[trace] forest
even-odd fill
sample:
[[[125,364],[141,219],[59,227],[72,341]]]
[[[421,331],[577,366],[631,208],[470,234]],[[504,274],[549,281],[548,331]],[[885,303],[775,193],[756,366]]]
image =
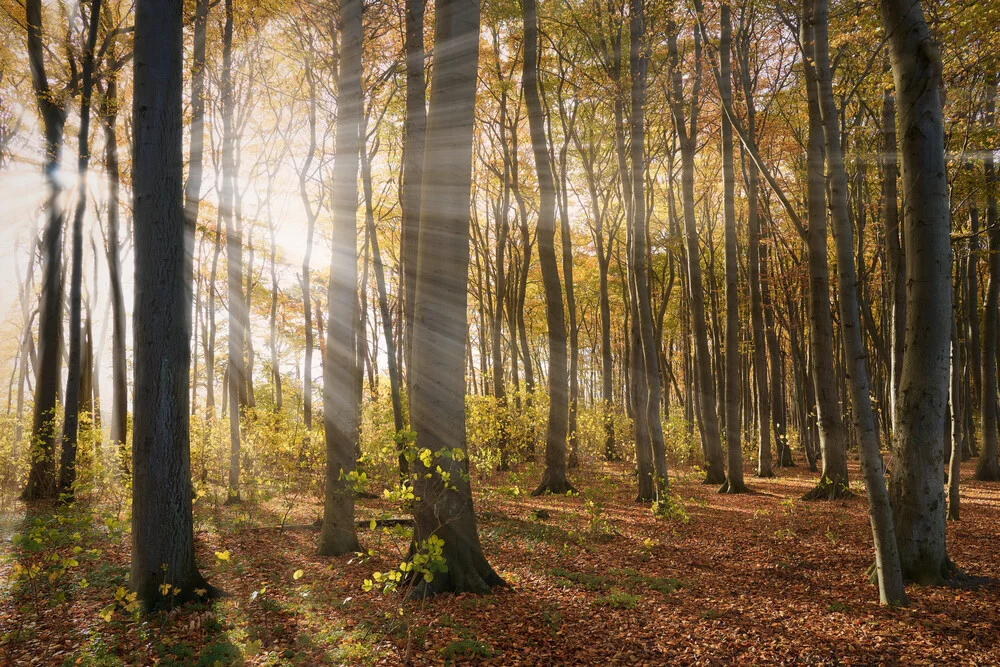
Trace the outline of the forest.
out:
[[[0,665],[441,665],[998,664],[1000,619],[1000,242],[997,105],[1000,70],[999,0],[0,0],[0,401]]]

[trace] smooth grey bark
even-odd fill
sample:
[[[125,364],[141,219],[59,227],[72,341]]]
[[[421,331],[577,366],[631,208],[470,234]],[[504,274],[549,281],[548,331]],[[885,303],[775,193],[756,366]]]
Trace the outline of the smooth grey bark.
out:
[[[69,355],[67,366],[67,381],[59,481],[59,491],[61,499],[72,500],[73,488],[76,478],[76,462],[81,402],[81,378],[83,371],[82,289],[83,239],[83,222],[88,202],[86,183],[90,157],[89,140],[91,101],[94,84],[94,65],[97,34],[100,23],[101,0],[91,0],[86,41],[84,46],[80,111],[79,146],[77,166],[78,189],[77,202],[73,220],[70,289]]]
[[[303,165],[298,173],[300,197],[305,208],[307,221],[306,246],[303,258],[301,279],[305,340],[302,387],[302,400],[303,420],[306,433],[304,438],[307,443],[312,429],[313,403],[312,371],[314,345],[311,286],[311,260],[316,221],[319,215],[320,205],[313,206],[307,187],[310,168],[315,158],[317,146],[316,132],[317,116],[317,97],[315,76],[312,66],[312,54],[306,52],[304,74],[309,91],[308,121],[309,131],[309,144]]]
[[[890,300],[890,380],[889,387],[890,419],[894,430],[898,426],[898,417],[896,412],[898,389],[901,376],[904,350],[906,306],[905,281],[905,258],[900,245],[898,199],[898,165],[895,102],[893,92],[888,88],[883,92],[882,121],[883,147],[881,158],[883,169],[883,222],[884,226],[886,270]]]
[[[424,155],[411,371],[411,425],[417,436],[417,446],[436,452],[442,449],[453,453],[452,457],[436,457],[435,464],[451,476],[449,484],[418,460],[415,466],[414,548],[418,549],[433,534],[442,540],[447,571],[435,574],[431,581],[417,580],[413,593],[416,597],[448,591],[486,593],[504,583],[484,557],[476,525],[466,462],[454,457],[454,450],[466,447],[465,410],[465,350],[466,346],[471,174],[475,98],[477,79],[480,14],[479,0],[437,0],[435,15],[435,73],[432,81]]]
[[[238,502],[240,498],[239,482],[240,472],[242,387],[245,387],[244,370],[244,345],[245,341],[244,320],[245,303],[243,292],[242,234],[234,207],[236,171],[235,154],[235,133],[233,125],[234,106],[232,76],[233,25],[234,21],[233,0],[225,0],[225,18],[223,34],[223,60],[221,76],[221,98],[223,133],[222,140],[222,179],[220,207],[226,228],[228,338],[228,351],[227,358],[228,374],[227,391],[229,414],[230,451],[228,477],[227,502]]]
[[[556,175],[556,193],[559,216],[562,257],[562,273],[566,291],[566,308],[569,339],[569,387],[568,430],[569,455],[567,461],[568,469],[579,467],[578,409],[579,405],[579,327],[574,280],[574,251],[570,224],[568,156],[579,103],[566,101],[563,89],[567,82],[566,61],[560,54],[555,96],[562,133],[562,140],[553,169]]]
[[[271,210],[271,193],[275,172],[269,172],[267,213],[270,245],[269,250],[269,257],[271,284],[271,298],[269,316],[269,341],[271,368],[271,373],[273,388],[273,409],[276,414],[281,412],[283,404],[282,378],[280,364],[280,357],[278,351],[277,317],[279,294],[280,290],[277,275],[276,256],[277,252],[276,235],[276,227]]]
[[[828,0],[805,0],[805,5],[813,3],[812,17],[805,12],[804,21],[813,20],[816,79],[823,130],[827,169],[828,200],[833,222],[838,268],[838,291],[843,349],[847,369],[855,432],[859,446],[860,462],[869,502],[869,514],[873,535],[880,604],[905,604],[907,599],[903,586],[903,577],[897,545],[895,527],[886,486],[870,395],[870,387],[861,327],[853,245],[853,233],[849,210],[846,172],[841,151],[840,125],[834,96],[828,37]],[[940,442],[943,424],[939,420],[934,435]],[[947,303],[950,308],[950,277],[946,277]],[[942,339],[947,343],[947,332]]]
[[[340,8],[341,44],[338,78],[338,110],[336,122],[333,186],[333,246],[328,289],[327,343],[324,358],[323,416],[326,448],[326,467],[323,523],[319,541],[319,554],[329,556],[361,551],[355,529],[354,506],[354,484],[349,475],[355,470],[360,412],[360,392],[357,387],[360,371],[357,354],[359,315],[357,300],[358,271],[357,258],[357,239],[358,177],[363,99],[361,84],[362,73],[363,0],[343,0]]]
[[[955,570],[946,553],[945,528],[946,518],[942,474],[944,463],[944,422],[949,390],[950,327],[945,325],[952,310],[950,216],[942,107],[940,55],[926,23],[919,0],[881,0],[882,23],[888,37],[899,114],[904,236],[907,268],[907,308],[905,354],[898,398],[899,424],[893,445],[893,468],[889,491],[903,576],[922,584],[940,583]]]
[[[538,68],[538,20],[535,0],[523,0],[523,28],[524,32],[522,86],[526,103],[528,120],[539,191],[537,238],[546,307],[546,319],[548,331],[548,374],[549,408],[546,433],[545,468],[542,479],[532,495],[540,495],[545,493],[564,494],[574,488],[566,479],[566,448],[569,402],[567,368],[567,340],[563,299],[555,248],[555,189],[544,125],[544,116],[539,93]]]
[[[968,259],[965,268],[966,293],[965,314],[965,326],[967,330],[967,358],[970,368],[970,375],[972,400],[967,402],[966,410],[969,411],[980,406],[982,394],[982,377],[981,348],[979,318],[979,281],[978,268],[980,251],[979,236],[979,210],[974,200],[969,206],[970,231]],[[972,447],[974,438],[970,438],[965,443],[966,448]]]
[[[606,196],[602,199],[598,183],[600,179],[597,168],[597,154],[595,133],[589,124],[585,123],[586,141],[580,137],[578,129],[574,126],[572,136],[586,176],[591,216],[590,226],[595,245],[598,266],[599,282],[598,305],[599,311],[601,363],[601,387],[602,417],[604,433],[604,458],[610,462],[620,458],[615,442],[614,417],[614,398],[612,341],[609,287],[609,270],[617,225],[606,225],[610,197]]]
[[[42,169],[46,184],[46,222],[42,239],[42,275],[39,311],[38,343],[31,442],[32,458],[27,484],[22,494],[24,500],[55,497],[56,491],[55,462],[56,408],[61,362],[60,347],[62,316],[62,240],[64,216],[60,200],[62,188],[58,174],[66,117],[64,96],[50,87],[46,72],[41,0],[24,0],[27,29],[27,47],[32,85],[45,137]]]
[[[805,58],[803,66],[809,107],[809,121],[807,143],[807,190],[808,228],[806,232],[807,253],[809,268],[809,349],[822,463],[820,483],[803,497],[808,500],[836,499],[850,494],[846,454],[848,434],[843,422],[834,366],[834,344],[827,245],[827,217],[824,166],[824,136],[816,82],[813,29],[810,0],[805,0],[803,15],[800,25],[800,42]]]
[[[748,212],[747,220],[748,230],[748,280],[749,284],[753,351],[753,383],[756,390],[756,399],[755,403],[758,435],[758,461],[756,476],[765,478],[774,476],[771,443],[770,393],[767,374],[767,355],[761,289],[761,237],[760,214],[758,207],[759,187],[759,172],[752,160],[745,160],[746,148],[741,146],[745,164],[745,177]],[[740,30],[735,45],[739,69],[739,77],[746,106],[746,133],[749,142],[756,142],[756,116],[754,82],[751,72],[750,55],[755,38],[752,23],[747,20],[745,10],[741,15]]]
[[[743,493],[748,490],[744,482],[740,416],[741,393],[739,339],[739,302],[737,252],[737,236],[735,210],[735,182],[732,125],[727,116],[722,113],[723,193],[725,236],[725,291],[726,311],[725,324],[726,437],[728,460],[728,475],[720,490],[723,493]],[[720,60],[721,87],[720,94],[724,104],[732,105],[731,70],[730,64],[732,43],[731,13],[729,5],[723,5],[720,12],[721,34],[719,50]]]
[[[962,375],[965,362],[963,351],[963,345],[959,335],[960,330],[957,321],[957,309],[953,309],[951,317],[951,358],[949,396],[951,421],[951,450],[948,462],[947,497],[947,520],[960,520],[960,467],[965,435],[963,402]],[[953,289],[953,299],[955,304],[959,304],[962,280],[960,276],[955,282]]]
[[[982,481],[1000,481],[1000,466],[998,440],[998,422],[1000,418],[1000,406],[998,402],[997,375],[998,355],[997,350],[1000,339],[1000,272],[1000,230],[997,218],[996,189],[998,180],[992,151],[987,151],[983,161],[986,186],[987,207],[986,212],[986,229],[988,242],[987,255],[988,278],[984,308],[981,364],[982,368],[981,431],[982,446],[976,467],[975,478]],[[989,127],[994,124],[996,101],[996,78],[991,74],[987,90],[985,122]]]
[[[699,33],[695,32],[696,68],[690,102],[690,118],[686,118],[683,88],[683,76],[678,62],[677,43],[677,29],[674,25],[667,30],[668,49],[671,66],[671,87],[670,104],[674,127],[677,134],[682,156],[682,199],[687,267],[686,279],[692,331],[695,344],[694,364],[698,379],[696,386],[698,413],[704,441],[706,484],[721,484],[726,480],[716,404],[716,395],[712,373],[704,304],[704,292],[701,269],[699,244],[695,214],[694,178],[701,65]]]
[[[385,272],[375,226],[370,159],[367,147],[367,117],[363,117],[359,126],[359,142],[363,189],[365,201],[365,221],[371,246],[376,282],[379,310],[386,346],[387,368],[390,384],[390,398],[392,407],[395,433],[400,433],[405,429],[401,397],[401,380],[398,366],[386,285]],[[399,471],[404,477],[408,472],[408,462],[401,452],[398,458]]]
[[[645,403],[637,403],[638,409],[645,411],[645,426],[653,467],[655,496],[658,500],[666,494],[669,484],[660,411],[662,390],[656,341],[654,334],[649,282],[648,223],[645,190],[646,163],[644,110],[646,98],[647,60],[645,0],[630,0],[630,44],[629,65],[631,81],[630,100],[630,160],[632,187],[632,244],[630,256],[630,269],[637,320],[633,324],[638,329],[640,347],[634,352],[641,363]],[[644,445],[637,437],[637,447]]]
[[[131,586],[146,607],[195,599],[199,588],[213,593],[197,569],[194,550],[189,445],[189,400],[191,312],[191,269],[187,258],[193,239],[187,234],[183,206],[182,51],[182,0],[138,0],[135,17],[135,73],[133,107],[133,194],[135,267],[134,350],[134,392]],[[182,591],[177,596],[164,597],[157,587],[165,583]]]
[[[420,215],[420,203],[426,120],[426,85],[424,65],[424,26],[425,0],[406,0],[405,10],[406,98],[403,141],[402,170],[400,186],[401,228],[401,257],[403,276],[404,362],[408,389],[413,331],[413,314],[414,310]]]

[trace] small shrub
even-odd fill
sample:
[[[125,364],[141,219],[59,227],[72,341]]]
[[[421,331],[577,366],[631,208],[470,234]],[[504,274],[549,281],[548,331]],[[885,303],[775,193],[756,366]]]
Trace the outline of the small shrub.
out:
[[[685,507],[682,500],[679,496],[675,495],[667,495],[653,503],[652,508],[653,515],[658,518],[677,521],[685,525],[691,519]]]
[[[595,604],[603,606],[609,606],[616,609],[635,609],[641,596],[630,594],[618,588],[612,588],[609,594],[601,596],[595,599]]]

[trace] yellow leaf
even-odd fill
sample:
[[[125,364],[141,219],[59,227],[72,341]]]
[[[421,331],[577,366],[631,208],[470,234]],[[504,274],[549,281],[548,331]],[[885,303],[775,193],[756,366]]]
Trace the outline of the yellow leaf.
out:
[[[215,552],[216,558],[221,561],[228,561],[230,558],[230,552],[231,551],[227,550],[222,552]]]
[[[301,569],[297,569],[293,574],[293,579],[296,580],[301,579],[304,575],[304,571]]]

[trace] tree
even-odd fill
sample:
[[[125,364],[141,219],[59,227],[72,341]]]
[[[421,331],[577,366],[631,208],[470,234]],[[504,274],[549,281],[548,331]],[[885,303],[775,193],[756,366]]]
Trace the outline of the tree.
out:
[[[988,279],[984,309],[984,320],[982,344],[982,397],[981,401],[982,431],[982,447],[976,468],[975,479],[987,481],[1000,481],[1000,446],[998,442],[998,422],[1000,418],[997,383],[998,349],[1000,342],[1000,229],[997,217],[996,190],[998,180],[992,151],[987,151],[983,161],[987,196],[986,227],[988,242]],[[996,93],[997,82],[996,75],[990,75],[986,93],[987,98],[985,120],[988,125],[992,125],[995,119]]]
[[[27,47],[33,90],[42,123],[45,138],[42,168],[47,188],[45,208],[46,220],[41,246],[43,257],[36,374],[32,428],[31,467],[27,484],[22,496],[26,500],[53,497],[56,492],[54,459],[55,447],[56,404],[61,363],[60,353],[62,290],[61,265],[62,261],[63,212],[60,201],[62,186],[58,175],[66,117],[64,93],[52,89],[46,72],[41,0],[25,0]]]
[[[903,575],[921,584],[940,583],[955,570],[945,551],[945,501],[941,479],[944,463],[943,430],[948,397],[950,361],[950,328],[941,324],[948,321],[952,308],[949,190],[945,158],[941,86],[941,59],[918,0],[881,0],[882,24],[888,36],[899,117],[904,233],[907,277],[906,342],[898,399],[899,426],[893,442],[893,470],[889,490]]]
[[[742,493],[747,491],[743,478],[742,446],[740,428],[740,393],[741,389],[739,343],[739,307],[736,224],[735,211],[735,183],[732,126],[724,112],[722,118],[723,183],[724,193],[726,304],[725,365],[726,399],[726,434],[728,457],[728,475],[720,491],[726,493]],[[721,35],[719,48],[720,62],[720,95],[724,103],[732,107],[731,70],[731,10],[727,4],[721,7]]]
[[[701,56],[700,33],[695,33],[696,68],[689,100],[689,110],[685,111],[683,84],[684,78],[680,68],[677,46],[677,26],[670,26],[667,31],[671,78],[670,108],[682,155],[682,201],[687,268],[688,296],[695,346],[696,388],[698,412],[702,433],[706,472],[705,484],[723,484],[725,475],[716,403],[716,393],[712,373],[704,301],[704,292],[700,259],[700,250],[695,213],[694,179],[699,105]]]
[[[643,413],[636,430],[636,446],[648,449],[653,466],[655,498],[659,500],[666,492],[668,484],[664,441],[660,416],[662,393],[657,347],[653,329],[653,319],[649,285],[648,224],[645,184],[645,131],[644,112],[646,96],[647,61],[645,0],[631,0],[629,32],[630,38],[629,66],[631,82],[630,95],[630,119],[631,207],[631,239],[629,262],[631,296],[635,305],[632,312],[637,318],[632,324],[638,334],[639,346],[631,351],[637,361],[636,368],[639,372],[641,390],[636,398],[636,414]]]
[[[350,474],[354,472],[360,413],[360,394],[355,387],[361,370],[356,356],[357,298],[358,271],[357,264],[357,240],[358,176],[363,98],[361,88],[362,66],[362,0],[343,0],[340,10],[341,30],[341,53],[338,77],[338,110],[336,122],[333,198],[334,215],[333,248],[328,289],[327,343],[324,358],[324,423],[327,461],[323,527],[320,535],[319,550],[320,555],[339,555],[360,550],[355,530],[353,484]]]
[[[186,231],[183,203],[182,108],[183,3],[179,0],[139,0],[136,5],[135,28],[133,122],[133,203],[135,232],[134,385],[132,547],[131,586],[147,608],[165,599],[181,602],[212,592],[197,569],[194,550],[189,435],[189,398],[191,314],[191,273],[187,257],[193,241]],[[166,599],[158,588],[163,583],[181,591]]]
[[[860,462],[869,502],[869,515],[873,533],[880,600],[881,604],[903,604],[907,602],[896,544],[893,516],[889,505],[871,402],[865,349],[862,339],[856,275],[853,250],[854,240],[847,198],[847,179],[841,151],[841,138],[838,114],[834,98],[828,36],[828,0],[805,0],[805,5],[813,4],[804,13],[803,20],[813,22],[816,81],[823,128],[830,210],[835,232],[842,344],[847,367],[856,436],[859,443]],[[941,438],[943,423],[939,422],[937,431],[924,433],[926,437]],[[945,281],[950,303],[950,276],[946,276]]]
[[[466,462],[461,454],[466,444],[465,409],[465,369],[468,266],[469,262],[470,190],[474,111],[477,77],[480,12],[478,0],[438,0],[435,9],[435,74],[432,81],[425,141],[410,380],[411,384],[411,429],[416,432],[417,447],[435,457],[431,468],[418,457],[414,472],[414,549],[419,549],[433,535],[443,540],[442,557],[448,569],[416,584],[416,596],[450,591],[484,593],[504,583],[485,559],[478,535]]]
[[[546,492],[564,494],[573,488],[566,478],[566,446],[569,404],[567,368],[567,340],[563,301],[555,249],[555,192],[548,145],[545,135],[543,111],[539,95],[538,66],[538,36],[536,0],[523,0],[524,50],[522,80],[540,196],[537,229],[540,262],[544,287],[549,347],[548,373],[549,407],[546,435],[545,469],[542,481],[532,494],[540,495]]]
[[[830,281],[827,246],[827,216],[824,174],[824,134],[815,69],[814,41],[814,23],[811,16],[812,0],[804,0],[800,29],[800,47],[803,53],[803,69],[808,108],[806,197],[808,212],[808,228],[806,232],[807,260],[809,267],[809,348],[816,402],[817,419],[822,460],[820,483],[803,497],[807,500],[838,499],[850,493],[846,453],[848,434],[841,415],[834,368],[834,334],[831,313]]]
[[[404,45],[406,57],[406,99],[403,142],[402,172],[400,190],[402,224],[401,237],[401,262],[403,266],[404,312],[404,362],[408,381],[411,357],[413,318],[414,310],[420,215],[420,200],[426,119],[426,87],[424,67],[424,22],[425,0],[405,0],[405,26]]]
[[[83,223],[88,201],[86,183],[90,157],[89,140],[91,101],[94,82],[95,51],[101,11],[101,0],[92,0],[83,60],[78,159],[78,197],[73,223],[70,289],[70,337],[66,397],[60,469],[59,489],[62,497],[72,499],[76,473],[76,455],[79,424],[83,344],[81,322],[82,298]]]

